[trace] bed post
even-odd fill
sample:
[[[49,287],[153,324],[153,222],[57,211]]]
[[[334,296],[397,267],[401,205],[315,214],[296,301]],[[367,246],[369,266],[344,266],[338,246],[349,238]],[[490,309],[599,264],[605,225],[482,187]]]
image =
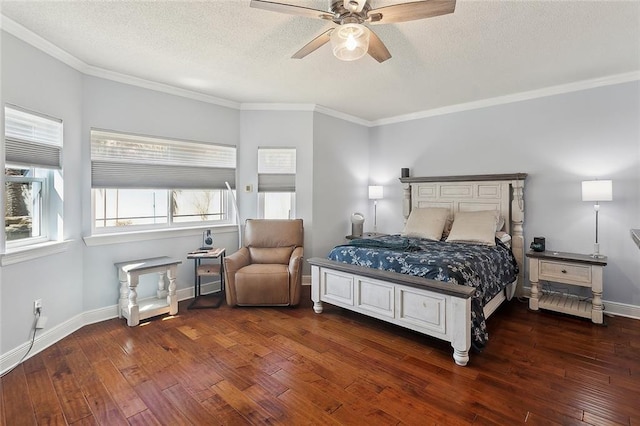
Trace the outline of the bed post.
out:
[[[320,296],[321,293],[320,288],[320,269],[318,266],[312,265],[311,270],[311,276],[312,280],[311,287],[311,298],[313,302],[313,308],[316,314],[322,313],[323,308]]]
[[[525,246],[523,230],[524,218],[524,178],[513,180],[511,184],[512,193],[511,200],[511,225],[512,247],[512,251],[519,265],[519,271],[518,282],[516,290],[516,295],[522,295],[525,275]]]
[[[402,182],[403,190],[403,222],[405,225],[408,218],[411,211],[411,185],[406,182]]]

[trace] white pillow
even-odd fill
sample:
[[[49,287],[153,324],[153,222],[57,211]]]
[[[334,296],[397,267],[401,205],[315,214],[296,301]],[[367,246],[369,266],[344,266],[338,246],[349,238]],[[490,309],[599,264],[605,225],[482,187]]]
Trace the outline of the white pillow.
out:
[[[495,246],[495,238],[496,228],[498,221],[498,212],[494,210],[486,211],[456,212],[452,228],[446,241],[449,242],[463,242],[475,244],[480,244],[490,246]]]
[[[434,240],[441,240],[445,223],[451,211],[447,208],[437,208],[414,208],[411,212],[404,229],[401,234],[402,236],[424,238]]]

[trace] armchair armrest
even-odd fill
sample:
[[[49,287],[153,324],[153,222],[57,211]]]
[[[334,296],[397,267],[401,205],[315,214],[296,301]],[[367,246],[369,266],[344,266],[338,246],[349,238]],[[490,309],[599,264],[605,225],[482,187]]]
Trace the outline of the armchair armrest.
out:
[[[303,252],[303,247],[296,247],[291,255],[288,267],[290,279],[290,302],[291,306],[299,305],[301,289],[302,268]]]
[[[226,298],[228,306],[235,306],[237,302],[235,283],[235,275],[238,270],[250,264],[250,259],[249,250],[245,247],[243,247],[231,255],[224,257],[224,269],[226,289]]]

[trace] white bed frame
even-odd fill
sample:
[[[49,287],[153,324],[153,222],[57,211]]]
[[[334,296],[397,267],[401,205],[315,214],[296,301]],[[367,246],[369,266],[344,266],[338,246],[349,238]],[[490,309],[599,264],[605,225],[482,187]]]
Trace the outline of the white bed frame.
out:
[[[469,360],[469,351],[471,344],[471,297],[474,292],[472,287],[448,284],[433,280],[342,263],[320,258],[312,258],[307,261],[311,264],[312,292],[315,313],[322,313],[324,302],[379,319],[450,342],[453,349],[453,358],[458,365],[466,365]],[[503,301],[510,300],[517,290],[518,284],[523,282],[524,270],[524,238],[523,234],[524,214],[524,185],[527,174],[510,174],[436,177],[418,177],[400,178],[404,189],[403,212],[406,222],[412,207],[447,207],[453,211],[498,210],[505,219],[505,231],[512,236],[511,246],[520,269],[518,279],[488,303],[484,309],[485,317],[489,317]]]

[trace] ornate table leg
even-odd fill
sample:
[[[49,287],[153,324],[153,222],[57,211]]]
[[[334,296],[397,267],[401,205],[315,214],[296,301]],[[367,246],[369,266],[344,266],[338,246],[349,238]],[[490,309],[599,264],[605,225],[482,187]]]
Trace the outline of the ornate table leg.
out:
[[[602,302],[603,282],[603,268],[601,267],[592,266],[592,322],[598,324],[603,324],[603,306]]]
[[[531,258],[529,263],[530,267],[530,276],[531,292],[531,296],[529,300],[529,309],[534,310],[539,310],[539,291],[538,268],[538,260]]]
[[[167,302],[170,308],[169,313],[170,315],[174,315],[178,313],[178,303],[176,291],[176,285],[177,265],[173,265],[169,267],[167,272],[167,276],[169,280],[168,294],[167,298]]]
[[[158,272],[159,278],[158,283],[157,298],[160,299],[166,298],[168,294],[168,292],[166,289],[166,284],[165,280],[166,272],[164,271],[160,271],[162,272]]]
[[[128,298],[129,290],[127,273],[122,270],[123,269],[118,268],[118,277],[120,285],[119,290],[120,293],[118,311],[118,317],[121,318],[123,317],[123,312],[127,311],[128,303]]]
[[[133,274],[129,273],[129,281],[128,285],[129,289],[128,302],[127,310],[129,315],[128,322],[127,321],[128,326],[135,326],[139,324],[139,306],[137,302],[137,286],[139,282],[139,275],[134,273]]]

